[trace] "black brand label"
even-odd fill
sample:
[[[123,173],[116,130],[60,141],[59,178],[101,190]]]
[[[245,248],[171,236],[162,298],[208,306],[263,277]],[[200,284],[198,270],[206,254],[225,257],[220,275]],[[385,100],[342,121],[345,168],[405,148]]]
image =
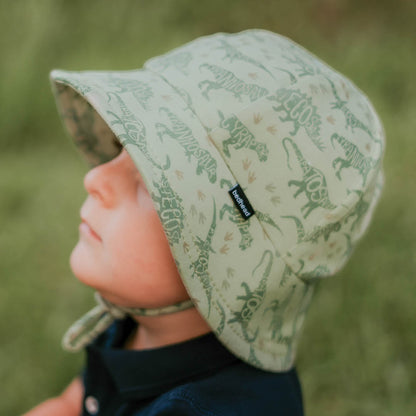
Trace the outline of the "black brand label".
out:
[[[228,191],[235,205],[239,211],[243,219],[246,220],[252,216],[255,213],[248,199],[244,193],[240,185],[238,183]]]

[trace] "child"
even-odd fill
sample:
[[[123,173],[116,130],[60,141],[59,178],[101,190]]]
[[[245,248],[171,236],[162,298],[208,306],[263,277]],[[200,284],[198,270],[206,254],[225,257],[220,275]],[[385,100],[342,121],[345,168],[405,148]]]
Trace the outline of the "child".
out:
[[[71,255],[71,267],[77,278],[97,291],[98,306],[76,323],[65,335],[64,346],[71,351],[88,350],[85,371],[57,398],[45,402],[26,415],[292,415],[303,415],[301,392],[294,366],[296,347],[316,281],[340,271],[367,227],[382,189],[383,128],[370,102],[350,81],[288,39],[264,30],[250,30],[236,34],[220,34],[200,38],[163,56],[149,60],[141,70],[110,72],[80,72],[52,71],[51,78],[60,112],[68,129],[92,168],[83,181],[89,195],[81,209],[80,239]]]

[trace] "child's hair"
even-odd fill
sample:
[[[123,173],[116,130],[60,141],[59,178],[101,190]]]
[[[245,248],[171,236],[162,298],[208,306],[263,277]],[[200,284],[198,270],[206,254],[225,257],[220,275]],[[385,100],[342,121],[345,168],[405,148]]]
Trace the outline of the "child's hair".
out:
[[[236,34],[218,34],[197,39],[167,54],[150,60],[139,70],[111,72],[71,72],[56,70],[51,73],[59,109],[76,143],[92,166],[113,159],[120,150],[113,140],[119,141],[131,156],[146,183],[163,226],[179,271],[193,302],[221,342],[234,354],[254,366],[271,371],[282,371],[292,367],[299,333],[317,280],[334,274],[344,266],[357,242],[367,228],[382,187],[382,158],[384,150],[384,134],[380,120],[366,96],[347,79],[289,39],[263,30],[249,30]]]

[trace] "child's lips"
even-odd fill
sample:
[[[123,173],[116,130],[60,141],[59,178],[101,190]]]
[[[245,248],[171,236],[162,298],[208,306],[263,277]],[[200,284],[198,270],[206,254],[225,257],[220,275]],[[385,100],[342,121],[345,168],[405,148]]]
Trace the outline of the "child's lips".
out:
[[[82,218],[82,221],[79,227],[79,231],[82,233],[87,235],[99,241],[101,241],[101,239],[99,235],[92,229],[86,221]]]

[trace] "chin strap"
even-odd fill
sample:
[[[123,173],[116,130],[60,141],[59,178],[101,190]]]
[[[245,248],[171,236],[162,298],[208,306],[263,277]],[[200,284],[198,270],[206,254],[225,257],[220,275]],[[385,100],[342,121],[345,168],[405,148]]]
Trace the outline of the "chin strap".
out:
[[[132,308],[117,306],[105,299],[96,291],[95,296],[98,305],[83,316],[70,327],[65,334],[62,341],[62,345],[65,350],[72,352],[78,352],[89,344],[101,334],[117,319],[122,319],[129,315],[138,316],[158,316],[182,311],[195,306],[191,300],[186,300],[170,306],[149,309],[143,308]]]

